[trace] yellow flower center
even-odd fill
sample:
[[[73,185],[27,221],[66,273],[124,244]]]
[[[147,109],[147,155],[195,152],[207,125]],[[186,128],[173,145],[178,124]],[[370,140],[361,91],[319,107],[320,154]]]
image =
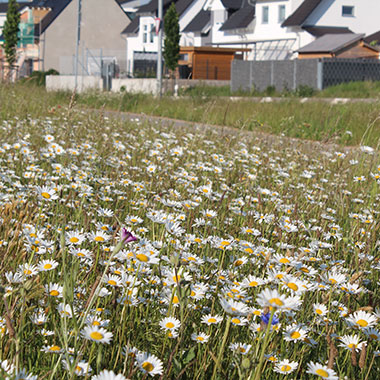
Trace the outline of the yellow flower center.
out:
[[[53,346],[48,349],[51,351],[59,351],[60,349],[60,347],[56,345]]]
[[[112,280],[109,280],[108,283],[109,284],[113,286],[115,286],[117,284],[116,281]]]
[[[41,196],[46,199],[50,199],[51,197],[51,195],[47,192],[43,192],[42,191]]]
[[[297,331],[296,331],[292,333],[291,336],[292,339],[296,339],[300,338],[301,334]]]
[[[328,372],[325,370],[321,369],[318,369],[314,372],[316,372],[316,374],[324,378],[328,378],[329,376]]]
[[[254,287],[258,285],[258,282],[256,281],[251,281],[249,284],[250,287]]]
[[[282,306],[284,304],[282,300],[281,302],[281,299],[277,298],[273,298],[269,300],[269,302],[271,305],[275,304],[273,305]]]
[[[100,322],[98,321],[93,321],[92,325],[95,326],[100,326]]]
[[[100,332],[95,331],[90,333],[90,337],[95,340],[100,340],[104,337],[103,336]]]
[[[46,269],[51,269],[52,268],[52,264],[48,263],[46,264],[45,264],[43,268]]]
[[[60,294],[59,291],[55,290],[51,290],[49,294],[52,296],[58,296]]]
[[[281,371],[283,372],[287,372],[291,370],[291,367],[288,365],[284,365],[281,367]]]
[[[142,367],[145,371],[149,373],[150,372],[154,369],[154,365],[153,367],[152,363],[148,362],[144,362],[142,365]]]
[[[165,327],[170,328],[170,329],[174,327],[174,324],[171,322],[167,322],[169,323],[166,323]]]
[[[202,336],[198,336],[196,339],[200,341],[204,341],[204,338]]]
[[[148,256],[144,254],[140,253],[141,254],[137,254],[136,257],[139,261],[146,262],[150,261],[149,260]]]
[[[101,236],[96,236],[94,240],[98,242],[103,242],[105,239]]]
[[[316,309],[315,311],[318,315],[322,315],[323,313],[321,309]]]
[[[356,322],[358,326],[359,325],[360,327],[364,327],[368,326],[368,322],[362,319],[361,319]]]
[[[290,262],[290,260],[286,258],[282,258],[278,261],[281,262],[279,263],[286,264]]]
[[[218,321],[214,318],[209,318],[208,321],[210,323],[215,323]]]
[[[288,283],[287,286],[294,291],[297,291],[298,290],[298,286],[294,283]]]
[[[72,243],[76,243],[79,242],[79,239],[76,237],[72,237],[68,240]]]
[[[236,324],[240,324],[241,323],[240,319],[236,318],[233,318],[231,321]]]

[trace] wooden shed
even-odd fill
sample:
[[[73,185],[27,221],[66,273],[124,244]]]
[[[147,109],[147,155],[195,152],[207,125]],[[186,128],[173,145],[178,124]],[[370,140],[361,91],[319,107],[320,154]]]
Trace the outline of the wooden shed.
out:
[[[364,41],[364,34],[344,33],[346,34],[326,34],[309,44],[298,50],[298,59],[324,58],[355,58],[378,59],[380,51],[378,47],[372,46]]]
[[[180,47],[180,61],[179,59],[180,72],[184,73],[188,72],[184,76],[192,79],[215,80],[230,80],[231,76],[231,63],[233,59],[240,57],[242,52],[251,50],[250,49],[205,47],[199,47],[189,46],[189,47]]]

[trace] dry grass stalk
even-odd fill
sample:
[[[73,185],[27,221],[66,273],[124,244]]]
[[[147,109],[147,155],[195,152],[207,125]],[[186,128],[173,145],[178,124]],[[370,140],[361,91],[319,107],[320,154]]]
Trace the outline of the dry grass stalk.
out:
[[[329,369],[333,369],[335,360],[338,355],[338,352],[331,338],[330,334],[328,334],[326,338],[327,342],[329,346],[329,352],[328,367]]]
[[[351,362],[352,366],[356,367],[358,363],[357,362],[357,357],[355,349],[355,348],[354,346],[351,350]]]
[[[359,366],[361,370],[365,367],[366,358],[367,350],[367,346],[364,344],[363,344],[359,359]]]

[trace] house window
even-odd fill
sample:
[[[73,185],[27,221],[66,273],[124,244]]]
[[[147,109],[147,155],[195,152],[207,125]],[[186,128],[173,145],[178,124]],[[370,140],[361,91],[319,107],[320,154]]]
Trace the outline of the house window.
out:
[[[155,29],[155,25],[153,24],[151,24],[150,29],[150,43],[153,43],[154,41]]]
[[[267,24],[269,20],[269,7],[267,6],[263,6],[262,9],[262,24]]]
[[[285,20],[285,9],[286,9],[285,5],[279,5],[278,8],[278,22],[281,23]]]
[[[143,26],[143,43],[147,43],[148,39],[148,26],[149,25],[145,24]]]
[[[354,6],[342,6],[342,16],[347,17],[353,17],[354,15]]]

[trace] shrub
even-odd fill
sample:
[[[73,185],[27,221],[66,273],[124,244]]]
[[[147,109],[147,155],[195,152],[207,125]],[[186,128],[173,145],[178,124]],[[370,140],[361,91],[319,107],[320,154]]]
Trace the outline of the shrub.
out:
[[[26,83],[35,85],[40,86],[45,86],[46,82],[46,76],[51,75],[59,75],[58,71],[54,69],[50,69],[47,71],[39,71],[37,70],[32,72],[30,76],[26,78],[21,79],[20,82],[22,83]]]

